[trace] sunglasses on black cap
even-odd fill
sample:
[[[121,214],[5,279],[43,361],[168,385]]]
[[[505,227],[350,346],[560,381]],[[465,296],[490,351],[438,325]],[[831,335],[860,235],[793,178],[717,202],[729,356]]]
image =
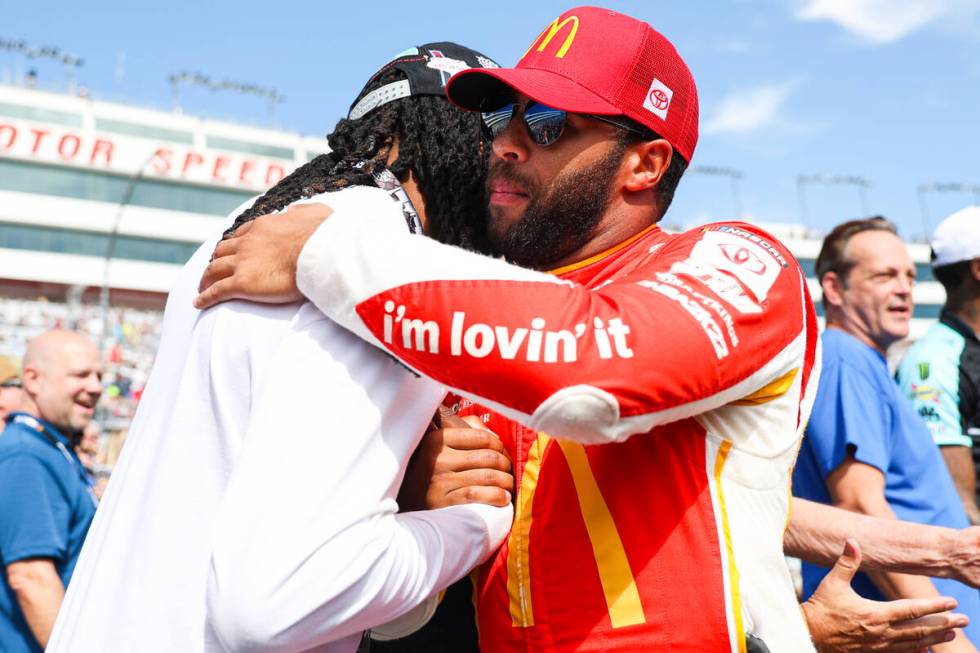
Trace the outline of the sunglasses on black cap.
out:
[[[532,100],[525,105],[521,111],[525,127],[532,141],[541,146],[549,146],[557,142],[563,132],[567,118],[567,112]],[[492,140],[505,130],[519,110],[521,105],[512,102],[504,105],[498,109],[481,113],[481,120],[486,136]],[[593,114],[578,114],[585,117],[611,124],[621,129],[635,133],[648,140],[652,140],[657,137],[649,130],[637,125],[633,125],[626,116],[605,116]]]

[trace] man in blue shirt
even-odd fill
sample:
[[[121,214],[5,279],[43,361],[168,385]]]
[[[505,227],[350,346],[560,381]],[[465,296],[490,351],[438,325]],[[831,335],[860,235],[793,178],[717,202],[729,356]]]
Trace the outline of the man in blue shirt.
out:
[[[823,366],[817,395],[794,475],[794,495],[874,516],[963,529],[969,524],[944,463],[924,424],[892,379],[884,356],[888,346],[909,334],[915,267],[892,225],[882,218],[845,222],[827,236],[817,260],[817,273],[823,289],[827,328],[823,336]],[[954,581],[882,572],[857,575],[853,584],[856,592],[873,599],[935,596],[938,592],[958,599],[958,611],[970,616],[971,624],[951,642],[933,647],[934,652],[976,651],[971,642],[980,642],[980,598],[977,591]],[[809,596],[829,570],[804,563],[804,594]]]
[[[35,653],[44,650],[97,504],[84,469],[73,448],[92,416],[102,390],[100,360],[96,348],[86,337],[67,331],[51,330],[30,341],[23,362],[23,395],[20,410],[10,413],[0,439],[0,561],[5,571],[0,589],[0,651],[7,653]]]

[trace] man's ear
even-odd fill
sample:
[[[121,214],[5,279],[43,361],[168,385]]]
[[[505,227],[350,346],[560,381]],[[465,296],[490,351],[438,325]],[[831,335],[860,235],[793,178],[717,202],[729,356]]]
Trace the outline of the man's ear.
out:
[[[669,167],[673,154],[673,147],[664,138],[650,141],[643,141],[632,144],[627,148],[626,161],[627,166],[626,170],[627,176],[623,185],[624,189],[631,192],[639,192],[654,188],[659,182]]]
[[[40,381],[39,378],[40,375],[38,369],[32,365],[26,365],[22,372],[22,385],[24,389],[30,396],[34,396],[38,393]]]
[[[970,269],[970,275],[974,281],[980,283],[980,258],[975,258],[970,261],[969,271]]]
[[[842,295],[844,288],[844,282],[836,272],[831,271],[826,273],[821,280],[821,286],[824,298],[829,305],[838,307],[842,305],[843,301]]]

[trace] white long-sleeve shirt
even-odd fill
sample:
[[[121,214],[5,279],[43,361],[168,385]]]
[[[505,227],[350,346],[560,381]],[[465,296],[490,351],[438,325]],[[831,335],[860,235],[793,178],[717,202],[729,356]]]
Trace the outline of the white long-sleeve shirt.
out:
[[[206,242],[183,270],[169,298],[157,360],[121,458],[94,521],[71,582],[48,651],[72,653],[259,651],[309,651],[345,653],[355,650],[361,630],[394,619],[467,572],[499,545],[510,526],[511,510],[474,505],[398,515],[395,497],[409,458],[444,393],[444,387],[419,377],[335,324],[308,302],[276,307],[233,301],[200,313],[190,305],[215,243]],[[400,206],[378,189],[354,188],[314,198],[341,213],[401,212]]]

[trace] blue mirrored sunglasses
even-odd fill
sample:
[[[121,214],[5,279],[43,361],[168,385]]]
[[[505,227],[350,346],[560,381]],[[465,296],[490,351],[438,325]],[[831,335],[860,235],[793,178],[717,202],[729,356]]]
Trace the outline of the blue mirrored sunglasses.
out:
[[[523,109],[522,113],[525,126],[530,137],[537,145],[548,146],[556,142],[563,132],[567,116],[565,111],[557,109],[535,102],[529,102]],[[481,113],[483,126],[489,138],[494,139],[505,130],[520,108],[518,103],[509,103],[494,111]]]
[[[562,135],[567,118],[567,112],[531,100],[523,107],[522,116],[525,127],[533,142],[542,146],[549,146],[555,143]],[[505,130],[519,110],[520,105],[516,103],[509,103],[496,110],[481,113],[482,124],[488,138],[492,140]],[[651,140],[657,136],[641,128],[635,127],[623,121],[624,117],[619,120],[617,116],[605,116],[593,114],[579,114],[588,118],[608,123],[622,129],[636,133]]]

